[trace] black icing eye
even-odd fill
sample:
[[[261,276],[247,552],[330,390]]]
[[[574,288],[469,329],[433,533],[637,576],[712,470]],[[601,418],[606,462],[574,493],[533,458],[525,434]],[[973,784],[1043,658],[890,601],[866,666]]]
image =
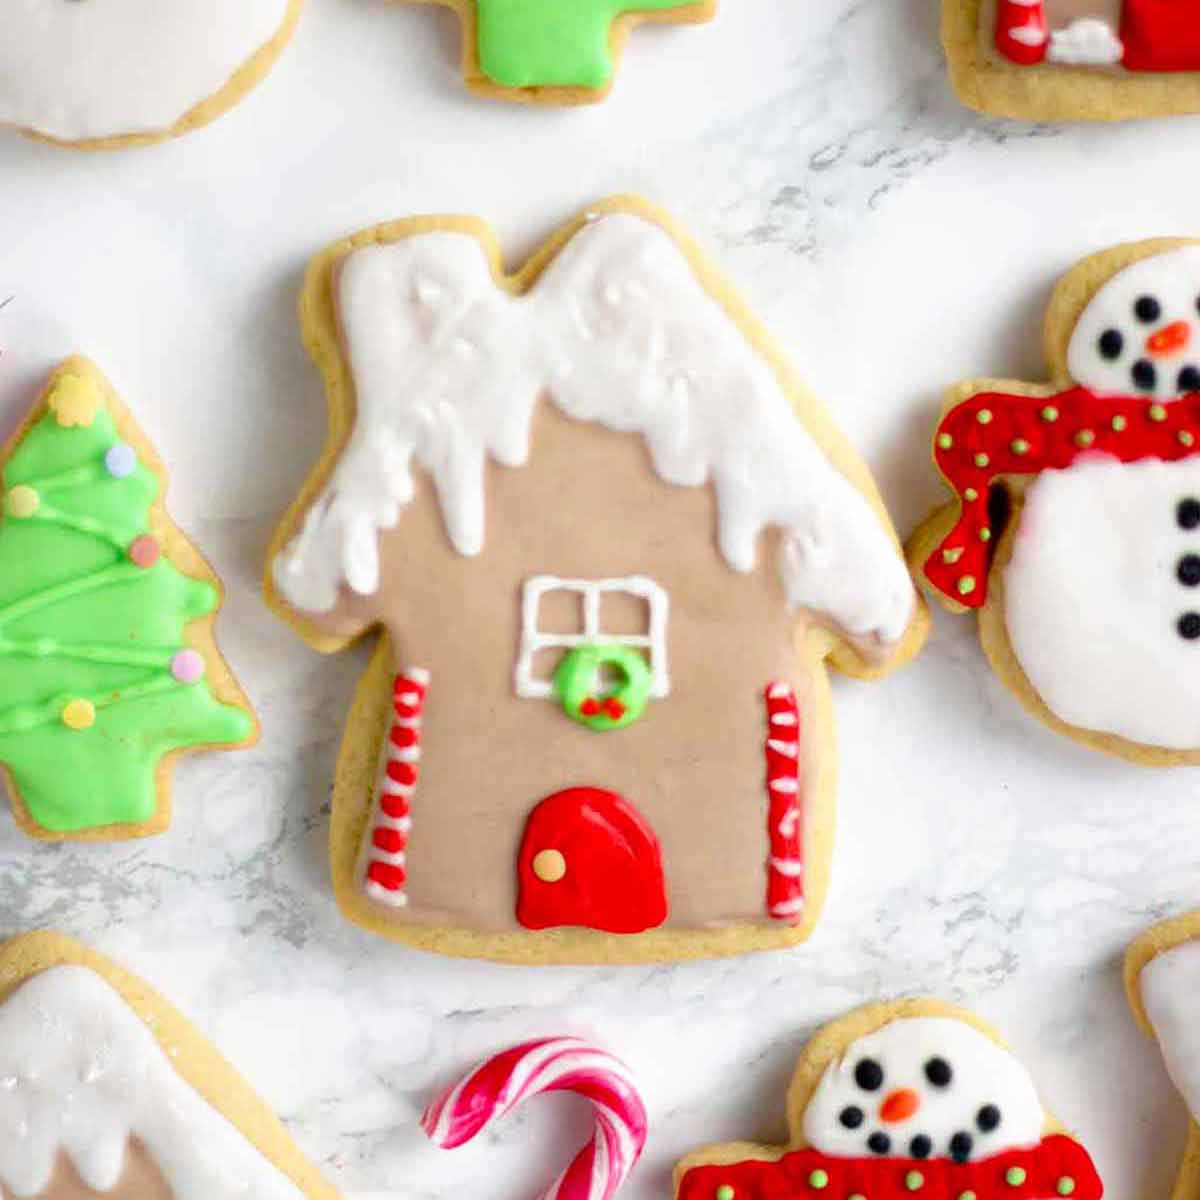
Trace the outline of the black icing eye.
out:
[[[1195,640],[1200,638],[1200,613],[1194,612],[1187,612],[1178,619],[1177,626],[1179,635],[1186,640]]]
[[[1157,373],[1155,367],[1148,361],[1144,359],[1138,359],[1131,368],[1131,374],[1134,384],[1143,391],[1153,391],[1157,381]]]
[[[1200,556],[1193,554],[1186,554],[1177,562],[1177,577],[1180,583],[1188,587],[1195,587],[1200,586]]]
[[[1134,312],[1139,321],[1146,323],[1152,323],[1158,321],[1161,315],[1161,304],[1152,296],[1147,295],[1138,298],[1134,305]]]
[[[955,1162],[962,1163],[968,1161],[973,1147],[973,1140],[970,1134],[964,1131],[955,1133],[951,1138],[949,1144],[950,1155]]]
[[[1190,365],[1181,369],[1177,381],[1177,390],[1182,393],[1191,393],[1200,391],[1200,368]]]
[[[976,1123],[979,1129],[985,1133],[994,1131],[1001,1124],[1001,1114],[999,1108],[991,1103],[980,1108],[976,1116]]]
[[[860,1061],[856,1066],[854,1073],[855,1080],[859,1087],[867,1091],[874,1091],[879,1089],[883,1082],[884,1075],[883,1070],[879,1063],[872,1059],[867,1058]]]
[[[923,1133],[914,1137],[910,1142],[909,1149],[911,1157],[918,1159],[923,1159],[928,1157],[932,1150],[932,1143],[930,1138]]]
[[[1117,329],[1111,328],[1103,332],[1098,341],[1098,348],[1102,357],[1109,360],[1117,359],[1123,350],[1124,338]]]
[[[842,1110],[839,1116],[840,1123],[846,1128],[851,1130],[859,1128],[862,1124],[864,1120],[864,1114],[862,1109],[856,1106],[848,1106]]]
[[[888,1154],[891,1148],[891,1138],[886,1134],[878,1131],[871,1134],[867,1140],[867,1146],[874,1153],[880,1155],[884,1155]]]
[[[929,1082],[936,1087],[943,1088],[950,1084],[953,1074],[950,1064],[944,1059],[940,1057],[934,1057],[927,1061],[924,1068],[925,1075]]]
[[[1178,502],[1176,513],[1177,524],[1184,530],[1191,530],[1200,525],[1200,501],[1193,497],[1188,497]]]

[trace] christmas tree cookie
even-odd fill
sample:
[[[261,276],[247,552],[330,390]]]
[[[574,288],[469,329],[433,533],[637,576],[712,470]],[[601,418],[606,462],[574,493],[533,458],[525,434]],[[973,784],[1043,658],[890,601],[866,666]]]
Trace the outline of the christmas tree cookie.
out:
[[[216,575],[167,516],[162,500],[167,478],[151,447],[98,369],[77,357],[60,366],[0,457],[3,501],[0,523],[0,757],[18,825],[39,839],[114,839],[156,833],[170,822],[170,766],[176,754],[200,748],[247,746],[257,737],[256,721],[213,640],[213,621],[222,596]]]
[[[967,1011],[933,999],[913,998],[863,1007],[821,1029],[803,1050],[786,1100],[790,1140],[783,1147],[740,1143],[711,1146],[686,1157],[675,1171],[675,1200],[980,1200],[1100,1200],[1104,1188],[1086,1149],[1064,1130],[1044,1106],[1026,1069],[988,1027]]]
[[[1030,712],[1053,729],[1094,748],[1140,763],[1164,765],[1200,763],[1200,243],[1162,238],[1116,247],[1085,258],[1063,277],[1051,297],[1044,330],[1049,382],[970,379],[953,387],[933,437],[933,459],[953,497],[914,534],[910,556],[933,593],[952,611],[977,614],[981,642],[992,667]]]
[[[24,1200],[320,1200],[338,1200],[338,1195],[302,1155],[276,1117],[195,1029],[141,980],[63,935],[41,931],[0,944],[0,1197]]]
[[[463,72],[469,87],[478,93],[514,100],[558,104],[581,104],[602,100],[612,86],[624,41],[633,27],[642,22],[673,23],[700,23],[712,19],[718,0],[560,0],[434,0],[458,11],[463,25]]]
[[[77,147],[104,149],[153,142],[190,132],[228,111],[268,73],[292,36],[304,0],[4,0],[4,33],[0,40],[0,128],[10,127],[39,139]]]
[[[371,229],[320,253],[309,272],[301,307],[306,342],[326,377],[334,431],[325,455],[273,542],[267,586],[272,605],[316,647],[333,651],[373,628],[385,631],[349,719],[335,785],[331,846],[337,900],[351,919],[387,937],[437,951],[526,962],[666,960],[794,945],[813,930],[825,895],[832,849],[835,751],[827,667],[873,679],[905,663],[920,647],[928,623],[870,473],[741,303],[681,230],[646,202],[627,196],[602,202],[566,225],[517,273],[506,274],[492,233],[478,220],[420,218]]]

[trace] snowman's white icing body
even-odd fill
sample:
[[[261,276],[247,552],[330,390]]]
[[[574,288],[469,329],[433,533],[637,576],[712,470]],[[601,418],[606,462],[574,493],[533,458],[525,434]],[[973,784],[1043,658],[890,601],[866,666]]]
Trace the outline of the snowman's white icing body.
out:
[[[166,132],[195,107],[216,93],[284,27],[290,0],[4,0],[4,31],[0,39],[0,126],[7,125],[64,141],[77,141]]]
[[[1193,1120],[1200,1121],[1200,1023],[1197,1019],[1197,998],[1200,994],[1200,942],[1190,940],[1156,955],[1141,971],[1139,987],[1145,1012],[1159,1042],[1168,1073],[1185,1100]]]
[[[1010,1150],[1035,1146],[1041,1139],[1046,1116],[1031,1080],[1023,1066],[1001,1046],[968,1022],[948,1017],[900,1018],[855,1041],[827,1067],[803,1115],[803,1133],[807,1143],[825,1154],[849,1157],[953,1158],[959,1161],[973,1161]]]
[[[1074,727],[1118,735],[1138,743],[1174,749],[1200,748],[1200,640],[1182,636],[1179,622],[1190,613],[1200,613],[1200,588],[1181,582],[1181,565],[1189,555],[1200,555],[1200,527],[1189,529],[1179,523],[1180,502],[1200,498],[1200,456],[1169,463],[1151,459],[1130,463],[1097,457],[1078,461],[1068,469],[1044,471],[1028,487],[1010,561],[1004,569],[1004,611],[1010,644],[1026,676],[1050,711]]]

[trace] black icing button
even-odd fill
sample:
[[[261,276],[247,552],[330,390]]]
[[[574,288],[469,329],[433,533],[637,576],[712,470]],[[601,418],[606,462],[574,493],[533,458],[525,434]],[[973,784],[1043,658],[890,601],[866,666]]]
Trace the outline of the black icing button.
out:
[[[1179,635],[1186,640],[1192,641],[1200,638],[1200,613],[1194,612],[1187,612],[1178,618],[1177,627]]]
[[[1176,517],[1178,525],[1185,530],[1191,530],[1200,525],[1200,501],[1192,496],[1179,501],[1176,510]]]
[[[1195,587],[1200,585],[1200,555],[1189,553],[1180,558],[1176,569],[1177,577],[1180,583],[1188,587]]]

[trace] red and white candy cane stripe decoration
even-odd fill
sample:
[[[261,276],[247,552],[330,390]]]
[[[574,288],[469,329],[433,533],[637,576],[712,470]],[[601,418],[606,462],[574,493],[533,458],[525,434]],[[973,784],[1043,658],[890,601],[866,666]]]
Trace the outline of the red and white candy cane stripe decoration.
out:
[[[451,1150],[469,1141],[524,1100],[543,1092],[569,1091],[589,1099],[595,1111],[595,1130],[591,1141],[538,1200],[611,1200],[632,1169],[644,1148],[648,1125],[646,1108],[629,1071],[618,1059],[578,1038],[565,1037],[536,1040],[519,1045],[487,1061],[428,1108],[420,1124],[433,1143]]]
[[[421,722],[430,676],[426,669],[410,666],[396,677],[393,692],[393,717],[388,734],[385,764],[372,819],[369,843],[366,850],[365,891],[370,898],[393,907],[403,907],[406,903],[406,852],[411,826],[411,801],[419,776]]]
[[[800,788],[799,736],[800,732],[799,708],[794,691],[787,683],[775,682],[768,686],[765,694],[768,726],[765,746],[768,796],[769,847],[767,908],[770,916],[779,921],[796,922],[804,906],[803,861],[803,833]]]
[[[998,0],[994,41],[998,52],[1011,62],[1024,66],[1035,65],[1045,60],[1049,39],[1043,0]]]

